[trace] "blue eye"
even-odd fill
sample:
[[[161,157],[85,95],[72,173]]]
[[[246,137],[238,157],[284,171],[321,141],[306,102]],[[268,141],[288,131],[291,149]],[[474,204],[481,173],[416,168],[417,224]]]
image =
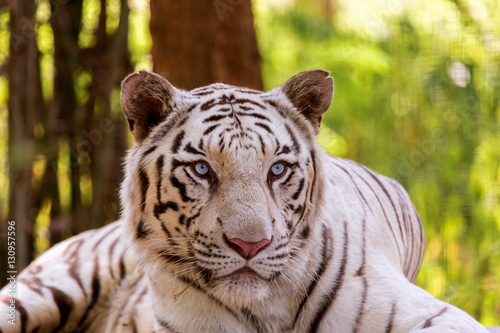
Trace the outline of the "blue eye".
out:
[[[285,164],[281,163],[276,163],[271,167],[270,171],[275,177],[279,177],[283,175],[285,173],[286,169],[286,168]]]
[[[192,168],[199,176],[203,176],[207,175],[209,171],[209,167],[207,163],[202,162],[198,162],[194,164]]]

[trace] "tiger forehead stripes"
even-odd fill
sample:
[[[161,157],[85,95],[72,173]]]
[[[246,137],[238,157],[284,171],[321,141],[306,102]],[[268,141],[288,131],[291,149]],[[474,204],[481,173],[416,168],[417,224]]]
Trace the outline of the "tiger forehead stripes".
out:
[[[10,295],[7,286],[1,293],[0,332],[93,332],[188,333],[211,332],[272,333],[390,333],[487,332],[485,328],[459,309],[438,300],[413,284],[422,260],[424,241],[421,222],[406,192],[398,183],[351,161],[327,156],[315,143],[322,115],[329,108],[333,93],[333,81],[325,70],[311,70],[296,75],[279,87],[266,93],[223,84],[214,84],[190,91],[177,89],[160,75],[144,71],[129,75],[122,84],[121,103],[135,142],[127,155],[121,193],[122,219],[103,228],[87,232],[64,241],[45,253],[19,275],[16,297]],[[17,326],[3,321],[13,311]]]

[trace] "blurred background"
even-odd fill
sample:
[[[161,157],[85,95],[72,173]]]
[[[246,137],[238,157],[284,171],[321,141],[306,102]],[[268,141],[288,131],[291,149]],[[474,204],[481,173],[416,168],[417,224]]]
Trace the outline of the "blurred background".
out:
[[[140,69],[155,70],[181,88],[190,89],[217,81],[267,90],[281,84],[299,71],[314,68],[328,69],[335,78],[335,97],[317,140],[330,154],[355,160],[402,183],[408,191],[424,222],[427,239],[427,251],[417,284],[436,296],[465,310],[486,325],[500,325],[500,2],[496,0],[272,0],[212,0],[208,1],[140,0],[0,0],[0,214],[2,267],[6,267],[6,221],[15,220],[17,227],[17,264],[19,270],[51,245],[79,232],[111,222],[119,215],[118,187],[122,177],[122,162],[125,151],[132,141],[119,105],[119,83],[128,73]]]

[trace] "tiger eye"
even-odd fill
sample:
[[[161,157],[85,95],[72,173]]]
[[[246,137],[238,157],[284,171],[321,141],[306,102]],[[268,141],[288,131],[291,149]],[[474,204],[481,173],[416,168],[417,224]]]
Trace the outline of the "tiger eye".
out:
[[[200,176],[205,176],[207,175],[209,171],[209,167],[207,163],[201,162],[199,162],[194,164],[193,169],[197,175],[198,174]]]
[[[275,177],[279,177],[283,175],[287,169],[287,168],[284,163],[276,163],[271,167],[270,171]]]

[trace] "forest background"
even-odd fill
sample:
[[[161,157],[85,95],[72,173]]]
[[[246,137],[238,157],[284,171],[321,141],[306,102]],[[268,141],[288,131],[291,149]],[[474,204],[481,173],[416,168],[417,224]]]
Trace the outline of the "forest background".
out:
[[[438,297],[467,311],[486,325],[500,325],[500,49],[500,2],[495,0],[215,0],[208,1],[144,0],[2,0],[0,4],[0,241],[1,267],[6,267],[6,221],[15,220],[17,228],[17,264],[19,270],[54,243],[84,230],[101,226],[116,219],[119,213],[118,192],[124,152],[132,142],[119,106],[119,82],[130,72],[142,69],[154,69],[182,88],[188,89],[218,81],[268,90],[304,69],[319,68],[331,71],[336,87],[335,98],[324,120],[317,142],[330,154],[352,159],[401,182],[408,191],[425,224],[427,250],[417,284]]]

